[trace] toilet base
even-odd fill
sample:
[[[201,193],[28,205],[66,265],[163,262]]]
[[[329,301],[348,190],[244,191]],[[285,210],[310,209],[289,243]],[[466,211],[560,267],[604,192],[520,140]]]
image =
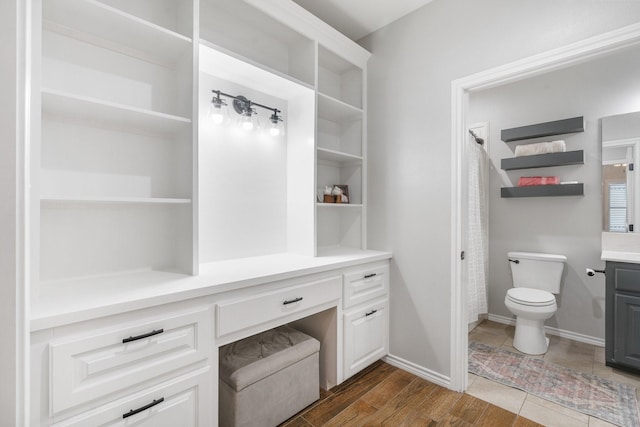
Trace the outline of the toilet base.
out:
[[[531,355],[540,355],[546,353],[549,345],[549,340],[546,336],[544,330],[544,320],[535,320],[522,318],[521,316],[516,316],[516,322],[515,333],[513,342],[513,346],[518,350],[523,353]]]

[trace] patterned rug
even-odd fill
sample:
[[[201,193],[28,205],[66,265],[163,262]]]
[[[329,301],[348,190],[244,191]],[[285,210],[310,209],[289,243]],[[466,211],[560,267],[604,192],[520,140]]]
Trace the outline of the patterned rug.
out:
[[[593,416],[622,427],[640,426],[637,401],[634,387],[583,373],[535,358],[531,358],[518,354],[475,342],[469,342],[469,372],[502,384],[519,389],[531,394],[585,414]]]

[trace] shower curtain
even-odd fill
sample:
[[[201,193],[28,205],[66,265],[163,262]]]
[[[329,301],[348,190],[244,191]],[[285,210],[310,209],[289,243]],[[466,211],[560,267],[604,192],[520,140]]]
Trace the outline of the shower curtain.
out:
[[[488,156],[483,146],[475,142],[474,138],[469,138],[467,142],[467,169],[468,173],[467,186],[468,191],[467,222],[467,260],[466,264],[467,288],[467,315],[469,323],[479,320],[479,315],[488,313],[487,293],[488,275],[488,227],[487,218],[488,210],[486,194],[488,182]]]

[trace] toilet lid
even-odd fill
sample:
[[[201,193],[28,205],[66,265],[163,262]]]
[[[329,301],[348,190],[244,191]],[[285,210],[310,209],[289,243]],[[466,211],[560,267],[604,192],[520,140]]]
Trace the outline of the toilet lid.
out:
[[[534,306],[545,306],[553,304],[555,302],[555,298],[553,294],[547,291],[536,289],[521,287],[516,288],[510,288],[507,292],[507,298],[514,302],[525,305]]]

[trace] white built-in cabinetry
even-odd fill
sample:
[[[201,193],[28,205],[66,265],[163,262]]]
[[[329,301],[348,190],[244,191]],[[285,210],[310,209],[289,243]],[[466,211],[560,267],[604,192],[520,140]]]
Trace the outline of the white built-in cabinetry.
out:
[[[169,274],[197,275],[201,263],[286,252],[313,256],[366,248],[366,62],[370,54],[291,2],[218,0],[187,1],[59,0],[34,0],[32,106],[30,254],[32,292],[35,296],[71,282],[88,287],[116,276],[146,274],[144,280],[163,282]],[[279,159],[272,161],[263,144],[242,159],[244,147],[227,140],[201,139],[213,85],[283,108],[288,134],[277,143],[285,149]],[[253,170],[250,156],[284,173],[268,188],[259,173],[248,179],[237,179],[243,168]],[[323,187],[336,184],[349,185],[350,204],[321,204]],[[202,154],[209,143],[224,147],[231,155],[213,166]],[[209,207],[226,224],[209,231],[199,217]],[[214,250],[236,244],[253,250],[225,250],[226,258]],[[202,73],[207,73],[223,83],[201,85]],[[211,182],[203,182],[203,174],[215,169]],[[208,63],[203,48],[215,57]]]
[[[34,0],[32,103],[31,186],[31,251],[32,293],[37,294],[41,289],[69,281],[142,270],[193,273],[195,223],[193,219],[193,155],[195,121],[193,113],[194,27],[194,2],[172,0],[131,2],[115,0]]]
[[[130,422],[157,427],[181,425],[215,426],[217,422],[218,347],[283,324],[289,324],[320,340],[320,384],[325,390],[337,385],[388,353],[388,254],[371,251],[361,257],[323,265],[313,261],[292,260],[297,269],[284,269],[271,279],[265,274],[246,281],[232,268],[222,274],[228,280],[235,275],[235,281],[201,286],[192,290],[202,296],[173,295],[174,302],[166,303],[168,295],[159,295],[136,301],[123,297],[121,302],[98,310],[109,315],[74,312],[75,322],[52,316],[49,320],[50,327],[41,326],[33,330],[31,340],[31,425],[79,426],[112,425],[128,418]],[[248,269],[273,271],[272,259],[262,264],[250,263],[243,265]],[[188,284],[176,282],[175,287],[184,289]],[[77,299],[89,297],[78,294]]]
[[[200,13],[200,38],[219,52],[227,53],[257,67],[264,72],[312,90],[315,98],[312,135],[291,139],[291,134],[286,142],[298,144],[287,151],[305,171],[314,170],[312,185],[305,175],[294,169],[288,183],[302,181],[288,196],[287,204],[305,194],[307,198],[297,202],[293,216],[298,225],[304,223],[302,230],[290,229],[290,233],[301,235],[311,233],[312,241],[289,243],[289,251],[300,253],[324,253],[339,248],[366,249],[366,63],[370,54],[329,27],[310,24],[305,11],[284,2],[250,0],[243,2],[232,0],[202,1]],[[350,204],[322,204],[322,191],[325,185],[344,184],[349,186]],[[300,143],[306,143],[309,137],[314,141],[313,160],[304,150],[300,153]],[[289,126],[297,113],[289,107]],[[311,217],[311,231],[305,222]],[[307,209],[314,199],[314,207]]]
[[[319,44],[318,51],[317,122],[317,177],[318,191],[321,192],[325,185],[348,184],[350,203],[346,205],[318,203],[317,224],[319,247],[330,247],[335,245],[356,248],[362,248],[366,246],[364,229],[365,225],[365,196],[366,192],[364,162],[365,157],[363,96],[364,72],[363,65],[358,66],[340,57]]]
[[[128,418],[137,425],[162,426],[180,426],[212,425],[212,412],[203,408],[210,408],[215,395],[212,378],[217,371],[212,365],[211,348],[213,329],[213,308],[203,300],[159,306],[52,328],[32,333],[32,410],[31,425],[79,426],[116,425]]]
[[[324,386],[332,387],[387,353],[388,253],[366,250],[366,63],[370,54],[289,0],[30,0],[32,13],[29,184],[29,252],[32,338],[32,425],[102,425],[116,422],[132,410],[140,425],[216,425],[218,346],[290,321],[313,335],[324,336],[321,367]],[[213,89],[220,89],[284,111],[285,135],[270,140],[260,133],[239,135],[235,127],[214,128],[206,116]],[[350,204],[321,203],[323,187],[336,184],[349,185]],[[282,308],[281,298],[300,293],[304,302]]]
[[[343,274],[344,279],[343,294],[344,324],[344,335],[343,362],[344,378],[347,378],[388,354],[388,317],[389,273],[388,262],[376,264],[354,267]]]

